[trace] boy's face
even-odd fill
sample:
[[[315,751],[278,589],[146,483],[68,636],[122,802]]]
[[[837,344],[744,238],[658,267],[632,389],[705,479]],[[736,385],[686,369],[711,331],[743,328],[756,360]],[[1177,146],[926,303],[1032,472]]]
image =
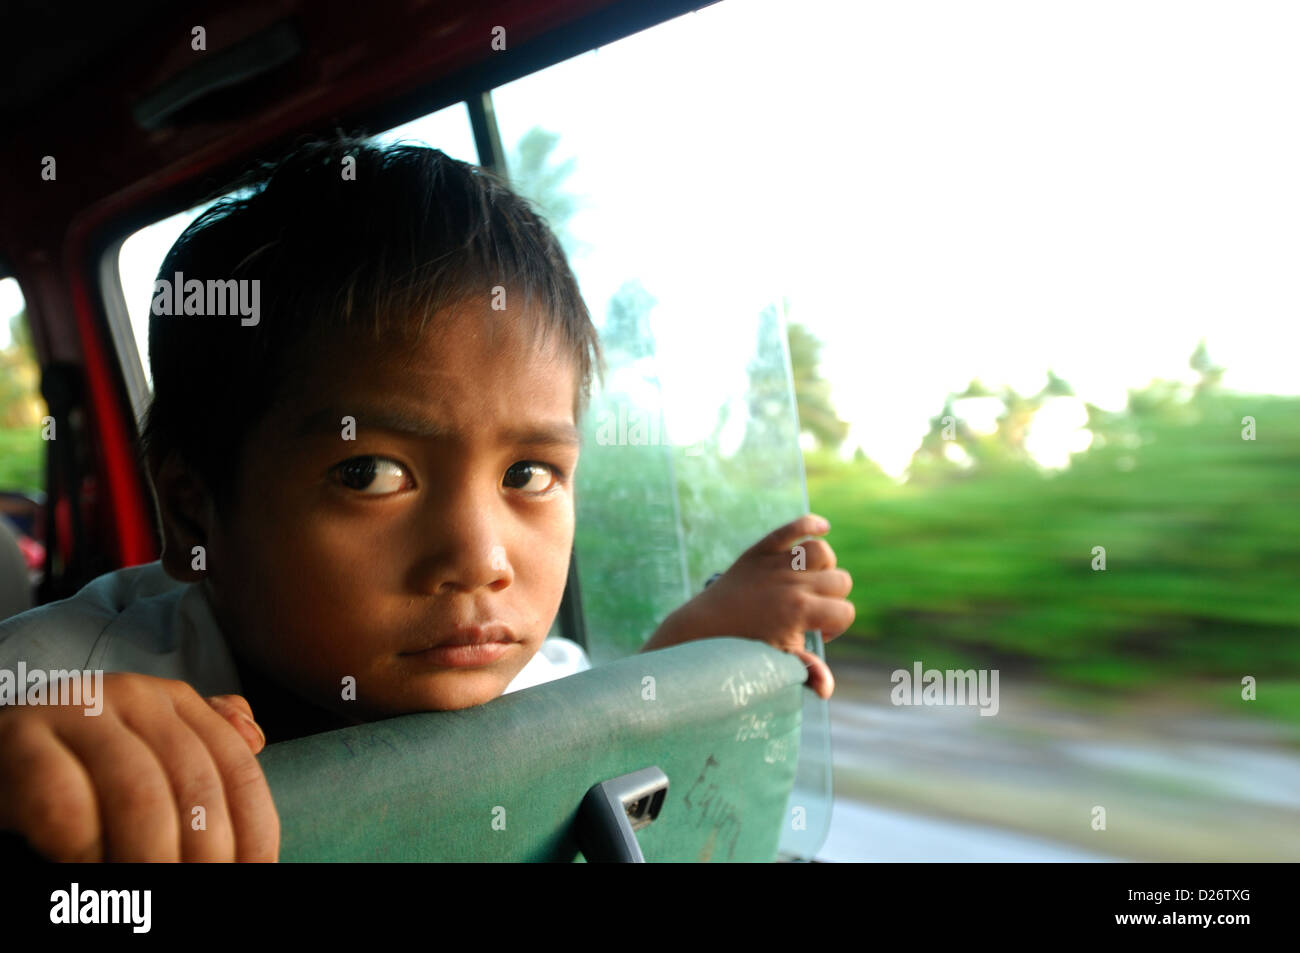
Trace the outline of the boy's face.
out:
[[[485,304],[453,308],[417,343],[348,335],[328,342],[307,359],[306,372],[250,435],[242,460],[234,512],[208,526],[208,590],[223,631],[242,656],[310,701],[359,720],[416,711],[460,709],[498,697],[540,646],[560,606],[574,533],[573,475],[578,461],[574,361],[550,342],[540,346]],[[344,678],[355,678],[355,700],[344,700]]]

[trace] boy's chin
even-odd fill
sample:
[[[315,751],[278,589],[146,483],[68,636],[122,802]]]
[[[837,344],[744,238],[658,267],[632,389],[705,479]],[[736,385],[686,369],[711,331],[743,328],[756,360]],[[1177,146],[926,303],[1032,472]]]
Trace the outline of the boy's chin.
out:
[[[420,676],[412,689],[412,695],[406,712],[459,710],[484,704],[501,696],[513,676],[488,669],[469,672],[449,672]]]

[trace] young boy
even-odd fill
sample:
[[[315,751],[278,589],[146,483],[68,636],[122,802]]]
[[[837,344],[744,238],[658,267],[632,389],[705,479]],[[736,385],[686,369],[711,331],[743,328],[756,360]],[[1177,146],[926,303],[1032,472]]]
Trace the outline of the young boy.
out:
[[[586,666],[576,645],[544,640],[561,603],[573,538],[578,426],[600,356],[595,330],[555,237],[531,208],[490,175],[431,149],[340,140],[308,145],[245,181],[244,195],[208,211],[186,230],[164,261],[155,290],[149,347],[156,394],[141,438],[165,540],[162,560],[99,577],[75,596],[0,623],[0,668],[105,670],[98,718],[69,705],[0,709],[0,829],[22,832],[37,851],[57,859],[276,859],[279,821],[255,755],[265,743],[411,712],[460,709]],[[798,655],[810,669],[809,685],[828,698],[834,685],[826,664],[803,648],[806,628],[834,638],[852,623],[851,581],[824,540],[806,540],[804,569],[792,569],[791,546],[830,528],[811,514],[780,528],[752,547],[719,579],[664,620],[645,650],[723,634],[760,639]],[[193,831],[185,804],[207,804],[207,831]]]

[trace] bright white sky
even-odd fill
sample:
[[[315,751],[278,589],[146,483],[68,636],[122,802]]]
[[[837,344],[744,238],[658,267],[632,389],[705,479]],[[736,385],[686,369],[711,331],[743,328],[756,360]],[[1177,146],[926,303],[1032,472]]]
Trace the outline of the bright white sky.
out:
[[[585,200],[570,229],[585,246],[574,264],[597,322],[611,294],[625,279],[638,278],[659,301],[651,322],[673,370],[664,383],[669,427],[677,441],[690,440],[691,419],[712,422],[713,401],[742,379],[754,314],[766,301],[788,295],[792,314],[826,342],[823,367],[841,415],[853,425],[846,451],[859,445],[890,472],[900,473],[947,392],[961,390],[973,376],[1033,394],[1050,366],[1088,400],[1115,409],[1153,376],[1193,380],[1186,361],[1202,335],[1231,389],[1299,393],[1300,265],[1300,4],[1222,0],[908,0],[901,2],[727,0],[494,92],[504,141],[511,145],[533,124],[560,133],[557,158],[577,157],[570,188]],[[130,309],[145,323],[152,275],[188,216],[126,245],[121,269]],[[475,158],[462,107],[415,128],[417,134],[459,158]],[[1057,408],[1058,421],[1036,435],[1045,463],[1079,441],[1077,410]],[[0,312],[11,307],[0,282]]]

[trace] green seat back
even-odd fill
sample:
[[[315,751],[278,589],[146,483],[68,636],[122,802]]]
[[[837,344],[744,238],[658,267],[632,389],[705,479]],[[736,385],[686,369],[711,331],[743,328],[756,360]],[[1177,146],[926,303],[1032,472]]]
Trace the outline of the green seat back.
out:
[[[580,858],[574,823],[583,796],[593,785],[648,766],[659,766],[669,777],[668,795],[658,819],[637,834],[647,861],[775,861],[796,768],[806,670],[799,659],[752,640],[708,639],[610,662],[592,670],[504,696],[474,709],[409,715],[272,745],[259,755],[282,821],[282,861],[572,861]]]

